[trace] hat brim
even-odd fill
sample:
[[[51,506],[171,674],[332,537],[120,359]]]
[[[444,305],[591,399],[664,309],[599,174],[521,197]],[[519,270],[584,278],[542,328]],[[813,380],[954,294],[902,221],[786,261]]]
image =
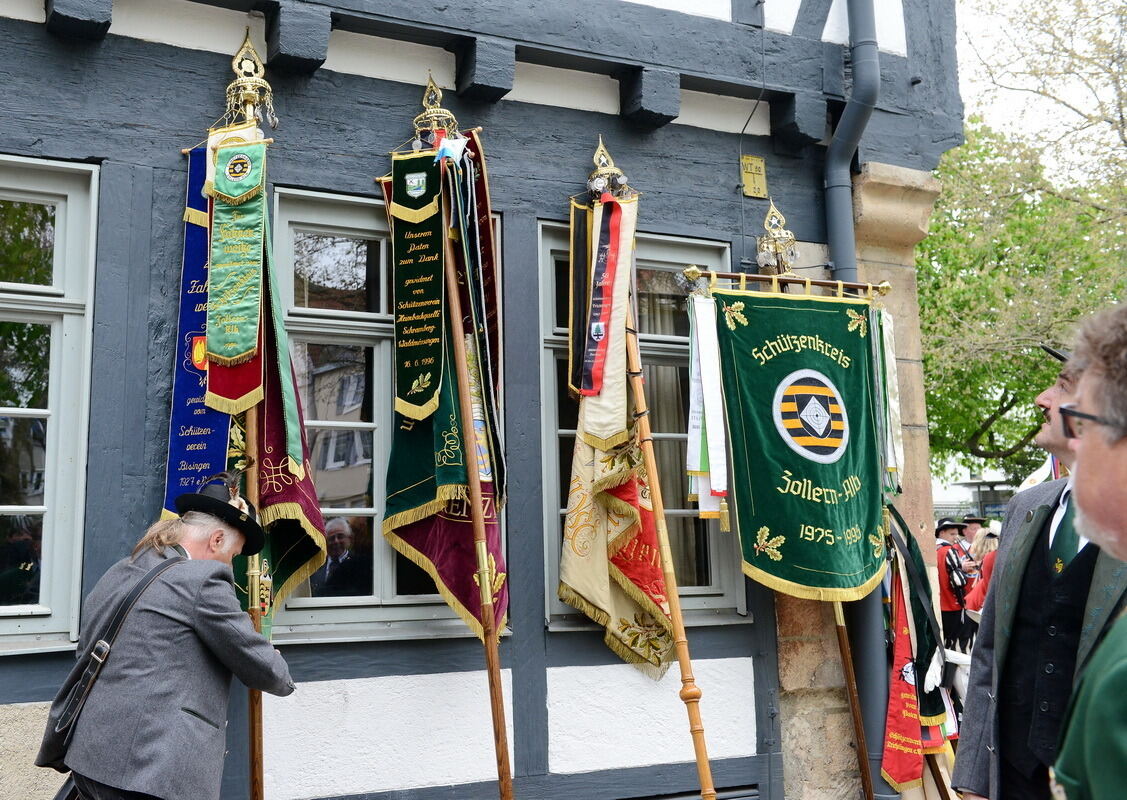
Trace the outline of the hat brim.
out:
[[[986,519],[981,517],[964,517],[962,522],[966,524],[977,523],[981,525],[986,523]]]
[[[1071,355],[1069,352],[1061,350],[1045,344],[1041,344],[1040,347],[1051,356],[1061,362],[1066,362],[1070,359]]]
[[[955,528],[956,529],[964,529],[969,526],[967,524],[959,522],[950,522],[936,527],[936,534],[944,530]]]
[[[254,517],[221,500],[197,493],[189,493],[178,496],[175,503],[178,512],[182,515],[191,511],[206,513],[216,517],[240,531],[246,539],[240,555],[248,556],[257,554],[263,549],[265,542],[265,533]]]

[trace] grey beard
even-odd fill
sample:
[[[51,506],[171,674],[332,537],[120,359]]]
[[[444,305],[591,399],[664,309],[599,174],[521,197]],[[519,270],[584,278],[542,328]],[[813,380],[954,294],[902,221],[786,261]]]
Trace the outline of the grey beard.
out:
[[[1120,537],[1114,532],[1097,525],[1085,513],[1081,507],[1077,504],[1074,522],[1077,532],[1082,536],[1096,543],[1103,551],[1120,560],[1127,560],[1127,536]]]

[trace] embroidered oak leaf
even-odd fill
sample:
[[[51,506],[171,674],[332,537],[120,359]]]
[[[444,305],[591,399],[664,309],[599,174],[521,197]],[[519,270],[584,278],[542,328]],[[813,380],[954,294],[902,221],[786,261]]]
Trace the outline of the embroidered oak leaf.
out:
[[[762,526],[757,533],[757,538],[754,548],[756,554],[765,553],[771,560],[776,561],[782,560],[782,555],[778,548],[784,544],[786,536],[780,535],[771,538],[768,526]]]
[[[730,305],[724,304],[723,309],[726,323],[730,330],[736,330],[736,321],[745,326],[748,325],[748,321],[743,312],[745,305],[741,300]]]
[[[659,661],[672,644],[671,637],[665,626],[661,625],[653,616],[646,612],[636,612],[633,621],[621,617],[618,624],[618,629],[625,642],[631,649],[650,661]]]
[[[860,338],[865,338],[867,334],[867,326],[868,324],[866,315],[858,312],[852,309],[846,309],[848,315],[850,320],[846,329],[850,332],[859,329]]]
[[[495,556],[491,553],[488,558],[488,568],[491,596],[496,597],[500,591],[507,576],[506,572],[498,572]],[[475,585],[480,586],[480,576],[475,572],[472,577]]]
[[[423,375],[418,376],[413,382],[411,388],[408,392],[408,396],[414,394],[424,391],[431,386],[432,380],[432,373],[428,372]]]
[[[868,538],[869,543],[873,545],[873,557],[877,559],[881,558],[884,550],[884,544],[883,537],[871,533]]]

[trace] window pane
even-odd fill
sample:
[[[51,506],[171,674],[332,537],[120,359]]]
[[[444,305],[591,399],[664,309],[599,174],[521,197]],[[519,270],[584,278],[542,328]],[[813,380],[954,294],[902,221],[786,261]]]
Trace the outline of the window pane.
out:
[[[40,559],[42,540],[42,516],[37,515],[0,516],[0,605],[38,604],[41,568]]]
[[[639,329],[641,333],[682,336],[686,338],[689,334],[686,307],[688,296],[686,291],[679,282],[680,273],[676,271],[651,269],[639,267],[637,271]]]
[[[557,396],[558,428],[565,430],[574,430],[577,424],[578,414],[578,400],[571,395],[568,389],[567,356],[564,352],[555,359]]]
[[[0,505],[42,505],[44,501],[44,479],[46,436],[46,419],[0,417]]]
[[[685,469],[686,461],[686,441],[682,439],[673,440],[665,439],[653,441],[655,460],[660,477],[663,503],[667,509],[687,509],[688,481]]]
[[[315,597],[371,596],[373,592],[373,521],[371,517],[357,516],[351,517],[337,516],[326,519],[326,563],[310,577],[310,594]]]
[[[396,595],[433,595],[438,593],[435,583],[429,575],[419,567],[399,553],[395,553],[395,571]],[[389,544],[387,549],[391,549]]]
[[[567,508],[575,441],[575,436],[559,436],[558,440],[559,444],[558,456],[559,460],[559,509]]]
[[[347,429],[328,429],[307,427],[307,437],[310,443],[311,459],[314,469],[313,479],[317,490],[320,503],[327,507],[370,507],[372,503],[373,466],[371,457],[373,432]]]
[[[377,240],[362,239],[302,232],[294,232],[294,303],[296,307],[365,312],[377,312],[380,308],[380,246]]]
[[[710,558],[708,528],[707,521],[688,516],[668,516],[667,523],[676,579],[680,587],[711,585],[709,562]]]
[[[0,281],[25,284],[48,285],[53,284],[53,257],[55,233],[55,206],[0,199]]]
[[[46,324],[0,321],[0,406],[30,408],[43,408],[47,407],[50,361],[51,335],[50,326]]]
[[[553,258],[553,262],[555,281],[555,327],[567,329],[569,325],[569,310],[570,274],[569,257],[566,253]]]
[[[306,418],[311,421],[332,421],[369,422],[373,420],[372,401],[369,380],[373,370],[374,348],[355,345],[340,345],[293,341],[291,347],[298,388]]]
[[[689,374],[687,365],[648,364],[643,362],[643,374],[651,428],[656,433],[670,433],[685,434],[687,430],[687,414],[688,406]]]

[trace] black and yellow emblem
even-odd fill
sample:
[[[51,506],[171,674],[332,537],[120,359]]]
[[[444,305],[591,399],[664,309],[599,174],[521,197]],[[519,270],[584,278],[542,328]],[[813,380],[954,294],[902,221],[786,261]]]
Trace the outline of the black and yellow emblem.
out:
[[[225,174],[228,179],[235,182],[241,181],[249,176],[252,166],[251,158],[246,153],[235,153],[228,161],[225,167]]]
[[[844,454],[849,436],[848,418],[842,396],[829,378],[816,370],[802,369],[791,373],[781,380],[775,392],[772,411],[776,429],[783,440],[792,450],[807,459],[824,464],[834,463]]]

